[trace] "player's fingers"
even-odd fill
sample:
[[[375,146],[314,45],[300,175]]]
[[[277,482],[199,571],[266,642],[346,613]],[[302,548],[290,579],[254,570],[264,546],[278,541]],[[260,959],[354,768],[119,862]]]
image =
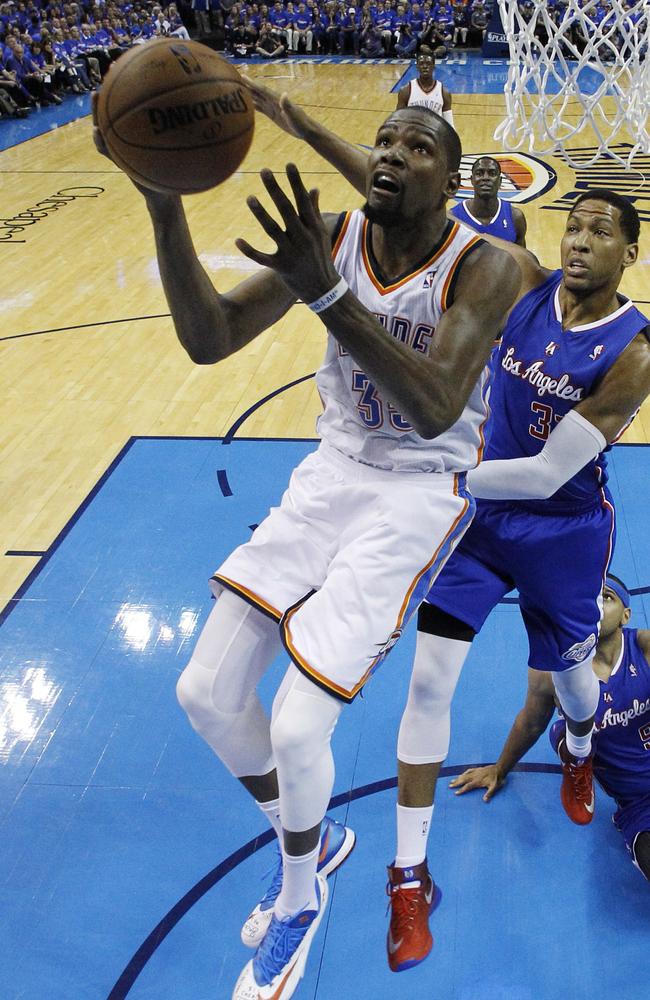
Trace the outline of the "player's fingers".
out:
[[[294,195],[299,215],[303,220],[309,224],[314,222],[321,217],[315,215],[312,199],[303,182],[296,164],[290,163],[286,167],[286,173]]]
[[[249,243],[242,238],[237,238],[234,243],[242,253],[250,259],[262,266],[268,267],[272,267],[275,255],[266,254],[253,248]]]
[[[265,187],[271,197],[281,216],[286,227],[288,228],[296,221],[297,215],[296,210],[289,198],[280,186],[272,171],[264,168],[260,174]]]
[[[279,243],[284,235],[284,232],[278,223],[268,212],[255,196],[250,196],[247,200],[247,205],[250,210],[264,230],[276,243]]]

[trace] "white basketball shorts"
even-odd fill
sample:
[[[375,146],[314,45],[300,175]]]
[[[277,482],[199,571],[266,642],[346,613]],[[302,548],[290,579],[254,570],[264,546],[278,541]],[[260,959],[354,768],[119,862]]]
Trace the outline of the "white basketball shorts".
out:
[[[294,664],[313,681],[344,701],[352,700],[398,640],[410,618],[472,520],[475,503],[465,488],[464,473],[401,473],[375,469],[347,458],[324,443],[295,469],[279,507],[274,506],[248,542],[235,549],[211,579],[215,595],[225,586],[279,622],[282,640]]]

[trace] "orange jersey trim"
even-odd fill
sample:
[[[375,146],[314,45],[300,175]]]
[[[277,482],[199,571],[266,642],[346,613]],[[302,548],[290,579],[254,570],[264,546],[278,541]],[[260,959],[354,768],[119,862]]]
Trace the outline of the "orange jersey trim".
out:
[[[282,617],[282,613],[272,605],[266,601],[260,596],[243,585],[222,575],[215,573],[212,578],[218,583],[223,584],[227,589],[231,590],[240,595],[243,599],[268,615],[274,618],[279,622]]]
[[[368,251],[368,220],[366,219],[363,226],[361,242],[362,256],[367,274],[375,288],[383,295],[390,293],[400,287],[431,266],[440,255],[446,251],[458,232],[459,223],[454,223],[447,238],[444,243],[423,265],[394,283],[386,286],[382,285],[372,268]],[[481,238],[477,237],[472,243],[476,242]]]
[[[286,647],[297,666],[320,685],[346,701],[351,701],[363,685],[365,678],[350,691],[339,685],[319,672],[306,661],[294,646],[289,628],[289,622],[292,615],[299,609],[300,605],[286,612],[282,624],[282,628]]]
[[[348,211],[334,245],[331,254],[333,260],[336,257],[348,228],[352,216],[352,212]]]
[[[459,524],[465,516],[469,505],[469,500],[465,498],[463,502],[463,507],[425,567],[417,574],[408,590],[403,602],[394,630],[401,628],[404,616],[409,605],[412,594],[423,575],[430,569],[437,559],[442,548],[443,548],[450,536],[454,534]],[[458,474],[454,474],[454,495],[458,497]]]
[[[286,647],[297,666],[320,685],[346,701],[352,701],[371,676],[377,663],[383,657],[381,653],[375,657],[359,681],[349,690],[345,689],[318,671],[305,660],[293,644],[289,629],[289,622],[292,615],[299,609],[299,605],[286,612],[282,622],[282,629]],[[438,558],[440,553],[450,536],[454,534],[459,524],[465,516],[469,507],[469,500],[464,499],[463,507],[430,559],[420,572],[416,575],[408,589],[400,610],[397,621],[393,631],[400,629],[414,591],[423,575],[428,571]],[[458,474],[454,478],[454,495],[458,496]]]
[[[477,454],[477,464],[481,462],[482,460],[486,444],[484,430],[489,418],[491,411],[489,403],[486,397],[490,389],[490,379],[487,375],[483,392],[481,393],[481,397],[485,405],[485,416],[478,429],[480,442]]]
[[[463,248],[451,267],[444,284],[441,296],[441,307],[444,312],[448,307],[447,298],[452,281],[460,266],[468,254],[482,239],[480,236],[476,236]]]

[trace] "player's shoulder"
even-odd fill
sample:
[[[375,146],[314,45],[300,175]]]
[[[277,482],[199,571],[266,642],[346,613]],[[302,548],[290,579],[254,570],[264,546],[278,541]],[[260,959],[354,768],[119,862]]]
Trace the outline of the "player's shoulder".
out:
[[[516,300],[521,283],[521,276],[518,268],[512,266],[512,257],[505,250],[479,237],[470,254],[466,254],[461,263],[461,269],[454,297],[456,301],[461,300],[484,308],[487,300],[502,301],[506,298],[510,305]]]
[[[636,642],[647,661],[650,663],[650,630],[640,630],[636,630]]]

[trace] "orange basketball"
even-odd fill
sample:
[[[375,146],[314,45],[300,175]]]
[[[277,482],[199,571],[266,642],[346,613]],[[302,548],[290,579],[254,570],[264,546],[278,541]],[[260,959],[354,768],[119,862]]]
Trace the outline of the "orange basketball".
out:
[[[98,124],[112,158],[130,177],[148,187],[168,193],[188,194],[201,192],[220,184],[239,167],[251,144],[254,126],[254,110],[251,97],[235,67],[211,49],[194,41],[163,38],[133,47],[111,66],[100,91],[97,110]]]

